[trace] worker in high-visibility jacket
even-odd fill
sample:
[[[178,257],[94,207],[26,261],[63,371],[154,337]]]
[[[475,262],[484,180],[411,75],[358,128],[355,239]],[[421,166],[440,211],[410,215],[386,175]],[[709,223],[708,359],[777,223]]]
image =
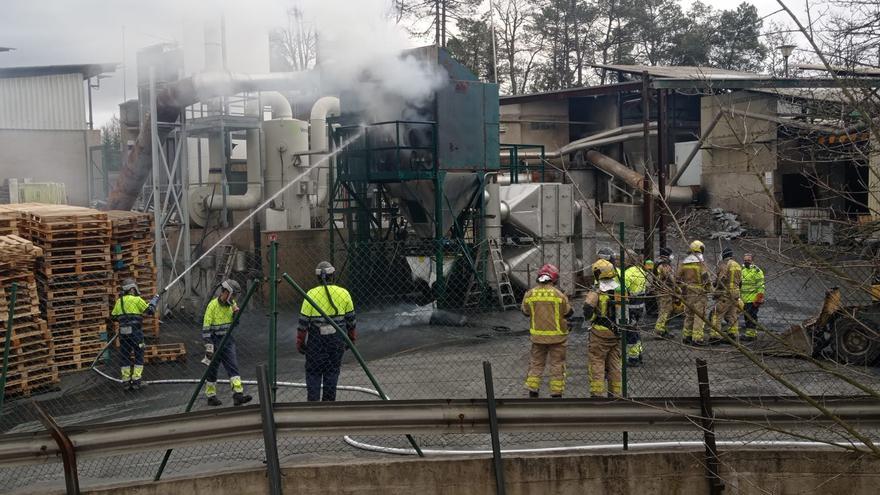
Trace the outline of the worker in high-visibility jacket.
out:
[[[232,325],[235,315],[239,310],[235,298],[240,291],[240,285],[232,279],[221,282],[219,295],[210,301],[205,311],[202,330],[202,337],[205,344],[205,356],[208,360],[212,359],[215,352],[219,354],[217,358],[207,371],[205,390],[208,405],[219,406],[223,404],[217,397],[217,380],[219,364],[223,366],[227,373],[233,393],[233,404],[237,406],[250,402],[253,398],[245,393],[237,362],[237,350],[235,340],[231,334],[227,339],[225,345],[221,349],[221,344],[225,336],[232,331]]]
[[[740,291],[742,279],[742,267],[733,258],[733,251],[729,246],[722,250],[722,260],[716,272],[715,291],[714,295],[716,301],[711,324],[710,340],[721,342],[722,338],[719,332],[724,331],[734,340],[738,340],[739,336],[738,321],[742,303]]]
[[[748,253],[744,255],[743,261],[741,295],[744,305],[744,330],[743,341],[754,341],[757,337],[758,313],[759,308],[763,304],[765,295],[765,276],[763,270],[753,263],[753,255]]]
[[[622,380],[619,330],[617,316],[616,292],[619,287],[614,266],[607,260],[599,259],[592,265],[592,269],[596,286],[586,295],[583,310],[585,320],[590,322],[590,334],[588,348],[588,372],[590,387],[590,396],[601,397],[607,394],[620,395],[622,391]]]
[[[144,366],[144,336],[142,326],[144,316],[153,314],[158,303],[160,296],[154,295],[148,302],[141,297],[135,280],[127,277],[122,284],[122,295],[116,301],[110,314],[118,323],[121,357],[121,383],[125,389],[138,390],[143,386],[142,377]]]
[[[638,324],[645,314],[645,298],[648,280],[648,275],[639,259],[634,254],[628,258],[635,262],[624,271],[624,280],[627,294],[626,317],[627,324],[626,337],[627,345],[626,349],[627,355],[627,364],[631,366],[637,366],[641,364],[643,355],[643,346]],[[652,260],[648,260],[653,265]]]
[[[525,384],[531,398],[535,398],[539,396],[544,368],[549,365],[550,380],[549,385],[551,397],[560,398],[565,390],[567,341],[569,330],[568,318],[574,313],[566,295],[556,287],[559,277],[558,267],[546,263],[537,273],[537,285],[526,292],[522,301],[521,310],[530,320],[530,359]]]
[[[660,248],[660,255],[656,262],[654,270],[654,291],[657,297],[658,313],[654,328],[657,335],[663,338],[669,334],[667,324],[673,310],[674,304],[674,298],[677,292],[677,288],[675,278],[675,271],[672,265],[674,258],[672,251],[668,248]]]
[[[308,401],[335,401],[342,360],[347,344],[337,332],[336,327],[324,318],[316,307],[311,304],[308,300],[304,300],[301,307],[296,344],[297,350],[306,356],[305,369]],[[317,265],[315,272],[320,284],[308,291],[307,295],[340,329],[344,329],[349,339],[353,342],[357,340],[355,307],[349,291],[333,283],[335,276],[335,268],[328,261],[322,261]]]
[[[706,343],[704,337],[704,330],[706,310],[708,303],[708,295],[711,289],[709,272],[704,260],[705,245],[698,239],[689,244],[689,252],[680,265],[676,276],[682,295],[685,307],[685,318],[683,330],[683,342],[687,344],[702,345]]]

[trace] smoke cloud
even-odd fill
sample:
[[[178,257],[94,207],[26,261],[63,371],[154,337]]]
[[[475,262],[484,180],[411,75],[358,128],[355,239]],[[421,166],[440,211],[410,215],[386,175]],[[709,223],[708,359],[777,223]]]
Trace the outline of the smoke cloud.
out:
[[[304,18],[315,26],[318,39],[317,57],[318,61],[317,73],[321,90],[333,94],[342,94],[354,98],[374,121],[421,118],[419,108],[429,102],[434,91],[444,84],[447,76],[443,68],[403,52],[414,47],[402,27],[396,24],[391,17],[393,4],[387,0],[304,0],[302,4]]]

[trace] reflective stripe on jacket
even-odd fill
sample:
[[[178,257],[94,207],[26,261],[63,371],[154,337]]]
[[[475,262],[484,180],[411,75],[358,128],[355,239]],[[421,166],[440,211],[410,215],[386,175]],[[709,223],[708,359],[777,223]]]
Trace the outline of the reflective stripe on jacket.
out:
[[[749,267],[742,267],[742,280],[741,297],[745,303],[751,303],[755,301],[757,294],[765,292],[765,279],[764,272],[754,264]]]
[[[307,296],[341,328],[352,331],[356,325],[356,316],[353,301],[349,291],[342,287],[335,285],[330,284],[317,286],[308,291]],[[306,300],[303,300],[299,320],[299,328],[304,330],[317,329],[319,325],[329,324],[321,315],[319,311]]]
[[[140,332],[142,329],[143,314],[152,314],[153,308],[149,303],[139,296],[135,295],[126,294],[116,300],[111,312],[111,316],[118,321],[120,334],[126,335]]]
[[[230,304],[224,304],[220,302],[218,296],[211,300],[206,309],[203,321],[202,336],[204,340],[210,340],[212,335],[221,336],[225,335],[231,327],[237,305],[235,301]]]
[[[522,301],[521,310],[525,315],[530,317],[530,333],[532,342],[549,344],[562,342],[566,340],[568,332],[568,325],[566,319],[573,311],[566,295],[550,284],[540,284],[526,292]]]
[[[676,276],[678,281],[689,289],[696,290],[708,290],[710,287],[709,273],[704,262],[698,260],[690,261],[690,255],[679,267]]]
[[[730,294],[739,294],[742,278],[742,268],[739,263],[732,259],[728,259],[720,266],[717,277],[716,286],[718,289],[723,290]]]

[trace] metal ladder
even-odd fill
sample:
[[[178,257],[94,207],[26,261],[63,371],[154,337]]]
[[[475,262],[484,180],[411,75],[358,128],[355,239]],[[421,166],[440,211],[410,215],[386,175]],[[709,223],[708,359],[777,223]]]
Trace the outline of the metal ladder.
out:
[[[209,288],[214,289],[228,278],[232,270],[235,256],[237,249],[231,245],[222,245],[218,250],[217,256],[216,273]],[[205,303],[206,304],[214,297],[214,292],[213,290],[207,295]]]
[[[492,238],[488,240],[488,260],[491,264],[493,274],[497,284],[494,288],[498,299],[499,306],[503,309],[512,309],[518,307],[509,277],[506,273],[500,247],[497,239]],[[481,255],[476,262],[476,272],[471,278],[465,298],[464,307],[471,307],[476,306],[479,302],[483,291],[478,280],[476,273],[480,273],[486,260],[486,256]]]

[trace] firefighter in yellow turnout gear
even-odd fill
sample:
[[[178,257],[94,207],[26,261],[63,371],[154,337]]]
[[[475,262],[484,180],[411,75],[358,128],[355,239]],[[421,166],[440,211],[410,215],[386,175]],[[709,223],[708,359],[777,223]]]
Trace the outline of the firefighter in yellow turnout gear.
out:
[[[695,240],[689,245],[689,254],[683,259],[676,275],[682,294],[685,306],[685,318],[683,330],[683,342],[687,344],[705,345],[704,329],[706,310],[708,303],[708,295],[711,289],[710,276],[703,255],[705,247],[701,241]]]
[[[715,340],[721,340],[720,331],[726,331],[731,339],[737,340],[739,336],[738,320],[741,309],[741,300],[742,268],[740,264],[733,259],[733,250],[727,246],[722,252],[722,260],[717,271],[715,286],[716,302],[712,321],[710,339]],[[724,328],[720,327],[723,320]]]
[[[660,249],[660,255],[656,262],[654,270],[654,288],[657,299],[658,313],[654,328],[657,335],[661,337],[667,336],[669,332],[667,326],[668,321],[673,310],[674,304],[674,297],[677,291],[675,277],[675,272],[672,266],[672,262],[674,258],[671,250],[665,247]]]
[[[593,264],[592,269],[597,286],[586,295],[583,309],[585,320],[591,321],[591,327],[588,348],[590,393],[591,397],[603,397],[609,392],[613,395],[621,395],[622,388],[621,360],[619,330],[617,326],[617,309],[614,295],[619,286],[616,277],[616,271],[612,263],[602,258]]]
[[[568,319],[573,313],[567,296],[555,286],[559,277],[558,268],[551,264],[546,264],[538,272],[537,281],[538,285],[525,293],[521,308],[522,312],[530,318],[530,338],[531,342],[530,359],[525,385],[530,397],[538,397],[545,365],[549,364],[550,379],[549,383],[551,397],[562,397],[565,387],[567,342],[569,330]]]
[[[142,327],[143,316],[153,314],[160,298],[157,294],[148,302],[141,297],[135,279],[128,278],[123,281],[122,290],[122,296],[116,300],[110,315],[118,322],[121,357],[121,382],[124,388],[132,390],[138,390],[143,386],[142,377],[144,366],[144,337]]]

